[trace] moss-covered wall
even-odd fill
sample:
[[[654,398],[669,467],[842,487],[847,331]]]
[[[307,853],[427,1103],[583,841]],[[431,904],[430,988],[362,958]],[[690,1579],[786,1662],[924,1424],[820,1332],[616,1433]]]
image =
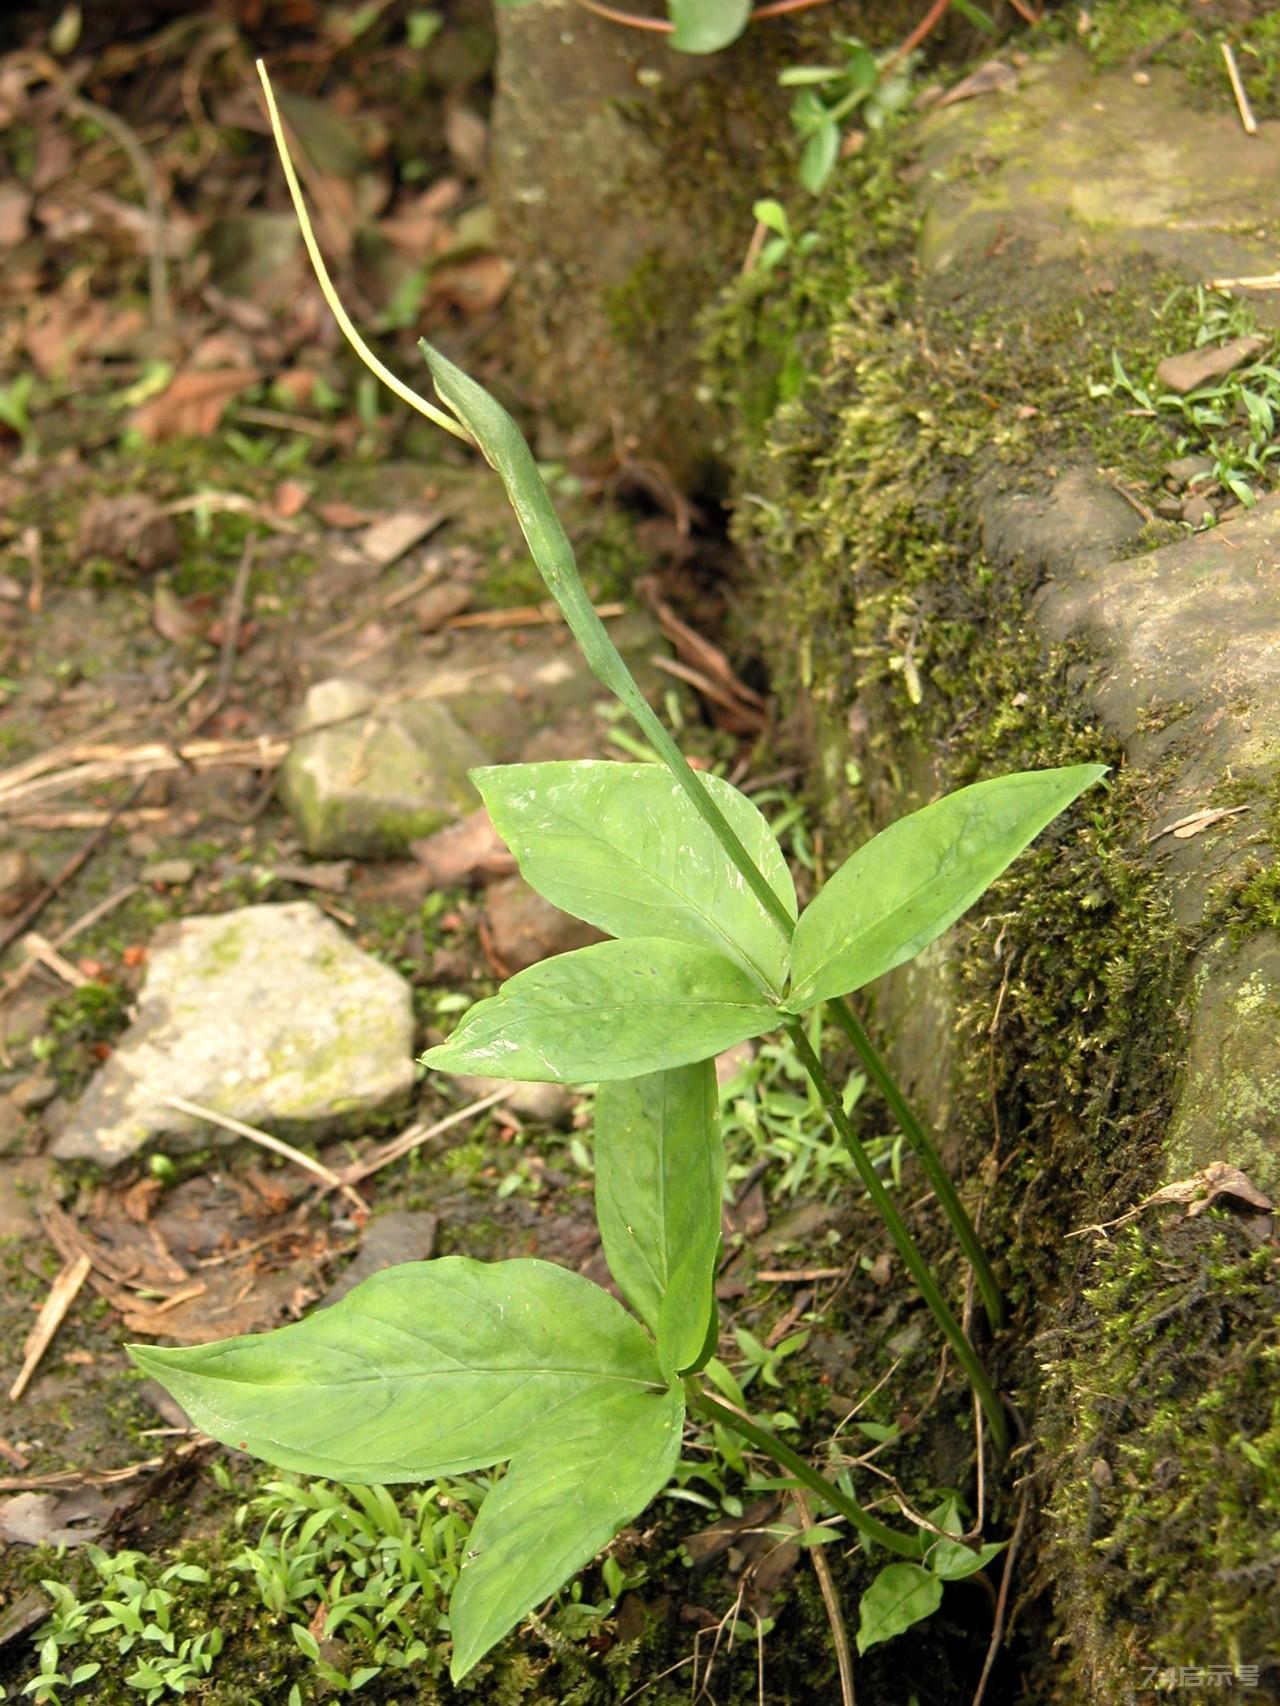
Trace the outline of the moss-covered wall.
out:
[[[1122,1213],[1171,1177],[1173,1160],[1236,1159],[1221,1118],[1195,1151],[1168,1142],[1185,1087],[1188,1031],[1203,1039],[1195,955],[1218,939],[1223,909],[1269,869],[1267,832],[1187,851],[1177,882],[1148,841],[1191,775],[1207,797],[1231,778],[1230,763],[1206,770],[1222,707],[1174,705],[1169,690],[1141,693],[1141,662],[1110,655],[1086,622],[1049,621],[1053,587],[1183,535],[1180,524],[1149,526],[1123,492],[1157,476],[1170,449],[1098,389],[1120,351],[1133,372],[1195,341],[1197,305],[1179,261],[1209,253],[1178,209],[1203,207],[1200,184],[1174,178],[1162,224],[1135,194],[1116,241],[1081,211],[1124,185],[1102,114],[1131,111],[1128,68],[1108,82],[1071,56],[1032,67],[1028,99],[902,136],[893,154],[852,164],[821,216],[817,248],[781,276],[740,284],[707,321],[707,367],[736,429],[727,450],[737,470],[736,535],[751,568],[757,615],[782,703],[806,732],[831,855],[941,789],[1003,770],[1099,758],[1114,766],[1109,789],[1090,794],[980,903],[942,953],[885,983],[877,1014],[898,1062],[964,1171],[1017,1314],[997,1353],[1027,1428],[1040,1507],[1024,1545],[1014,1639],[1026,1641],[1028,1698],[1128,1702],[1151,1666],[1258,1665],[1262,1698],[1280,1697],[1280,1622],[1275,1615],[1277,1264],[1272,1228],[1223,1209],[1183,1224],[1179,1208],[1151,1208],[1119,1243],[1081,1230]],[[1067,193],[1034,150],[1058,121],[1080,132]],[[1121,678],[1138,692],[1126,727],[1109,718],[1103,684]],[[1171,82],[1147,117],[1184,127],[1188,117]],[[1263,1124],[1248,1154],[1261,1164],[1275,1139]],[[1197,860],[1194,908],[1184,904],[1187,859]],[[1133,140],[1153,160],[1163,139],[1149,130]],[[1236,221],[1224,244],[1254,240]],[[1161,667],[1177,681],[1176,648]]]

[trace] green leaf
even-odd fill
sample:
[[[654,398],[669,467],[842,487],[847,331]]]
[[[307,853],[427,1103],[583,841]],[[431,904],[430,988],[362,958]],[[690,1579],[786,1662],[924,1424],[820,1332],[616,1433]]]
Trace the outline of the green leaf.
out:
[[[745,882],[718,839],[671,776],[660,765],[571,760],[480,769],[471,773],[497,830],[515,854],[525,880],[557,906],[617,937],[659,937],[711,948],[741,965],[761,985],[779,994],[785,983],[789,943]],[[759,810],[730,784],[712,775],[699,779],[793,918],[796,911],[794,886],[781,849]]]
[[[450,1603],[450,1626],[453,1634],[452,1679],[457,1683],[525,1614],[591,1560],[623,1525],[637,1515],[666,1484],[678,1458],[684,1411],[683,1393],[677,1389],[654,1393],[619,1392],[558,1414],[553,1437],[541,1437],[514,1460],[506,1476],[485,1498],[468,1541],[462,1569]]]
[[[782,204],[774,198],[762,198],[753,203],[752,212],[756,220],[785,239],[789,239],[790,233],[788,217]]]
[[[778,75],[778,82],[781,87],[800,87],[823,84],[841,76],[841,70],[836,67],[816,65],[799,65],[784,68]]]
[[[959,1542],[952,1540],[938,1540],[929,1550],[926,1561],[929,1569],[943,1581],[961,1580],[981,1570],[1003,1551],[1007,1543],[986,1543],[976,1551]]]
[[[574,1083],[610,1081],[700,1060],[776,1026],[779,1010],[765,1004],[753,982],[735,965],[710,950],[668,940],[645,938],[629,941],[611,941],[558,956],[527,969],[508,981],[497,995],[470,1008],[449,1040],[424,1054],[423,1063],[438,1070],[524,1080]]]
[[[857,1651],[861,1656],[871,1647],[896,1636],[937,1610],[941,1602],[943,1587],[942,1580],[917,1564],[903,1562],[888,1565],[879,1572],[862,1596],[860,1603],[860,1623],[856,1638]]]
[[[854,991],[921,952],[966,910],[1042,829],[1083,791],[1107,773],[1104,765],[1080,765],[997,777],[960,790],[892,824],[851,856],[804,912],[796,928],[792,949],[793,983],[786,1007],[801,1013],[818,1002]]]
[[[668,14],[675,27],[668,39],[669,45],[678,51],[693,54],[708,54],[718,51],[738,38],[746,27],[752,8],[752,0],[668,0]]]
[[[802,152],[798,170],[799,181],[811,194],[818,195],[830,176],[839,154],[840,132],[837,124],[828,120],[817,128],[810,136]]]
[[[712,1060],[602,1086],[595,1103],[595,1189],[597,1216],[608,1266],[621,1291],[658,1339],[660,1361],[674,1373],[695,1363],[704,1346],[715,1305],[714,1278],[720,1238],[724,1153],[719,1131],[717,1084]]]
[[[365,1281],[338,1303],[273,1332],[185,1348],[127,1347],[135,1364],[165,1387],[204,1433],[286,1469],[359,1484],[415,1481],[482,1468],[507,1458],[567,1406],[626,1390],[641,1393],[665,1383],[645,1330],[599,1287],[558,1265],[526,1259],[490,1264],[451,1257],[389,1268]]]

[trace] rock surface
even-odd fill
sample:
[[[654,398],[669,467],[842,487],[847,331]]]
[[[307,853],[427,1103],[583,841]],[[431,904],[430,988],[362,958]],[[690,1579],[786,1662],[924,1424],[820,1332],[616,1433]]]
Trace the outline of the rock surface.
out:
[[[227,1133],[166,1106],[173,1095],[285,1136],[319,1138],[359,1123],[361,1117],[406,1098],[414,1080],[410,991],[402,977],[353,945],[312,903],[253,906],[217,916],[193,916],[161,929],[153,941],[137,1018],[71,1113],[52,1150],[55,1157],[115,1164],[162,1138],[167,1147],[234,1141]]]
[[[598,930],[562,911],[543,898],[518,876],[509,876],[492,883],[486,894],[485,905],[493,953],[510,974],[521,971],[551,956],[587,946],[605,939]]]
[[[468,769],[489,762],[485,752],[438,701],[424,698],[391,698],[360,682],[337,677],[310,688],[299,723],[304,735],[294,742],[282,771],[282,791],[308,852],[316,856],[394,857],[407,855],[412,841],[429,835],[473,810],[479,799],[467,778]]]

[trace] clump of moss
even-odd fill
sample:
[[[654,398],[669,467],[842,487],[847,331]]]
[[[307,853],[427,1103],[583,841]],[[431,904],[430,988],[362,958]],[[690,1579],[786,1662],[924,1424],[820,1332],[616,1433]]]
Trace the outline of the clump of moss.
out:
[[[1261,1666],[1264,1686],[1280,1678],[1280,1630],[1274,1614],[1280,1587],[1280,1256],[1238,1216],[1212,1211],[1198,1219],[1167,1221],[1168,1211],[1157,1211],[1098,1249],[1094,1277],[1075,1319],[1051,1348],[1063,1371],[1055,1386],[1067,1410],[1066,1434],[1077,1442],[1077,1456],[1053,1478],[1052,1510],[1058,1535],[1051,1565],[1075,1579],[1075,1602],[1091,1604],[1103,1628],[1122,1618],[1137,1666]],[[1085,1649],[1086,1664],[1097,1664],[1087,1622],[1071,1632]]]
[[[1176,67],[1196,89],[1219,92],[1224,100],[1230,99],[1220,47],[1224,40],[1232,45],[1248,95],[1258,117],[1275,117],[1280,109],[1280,14],[1259,0],[1242,8],[1225,0],[1201,0],[1195,5],[1183,0],[1103,0],[1089,8],[1089,25],[1082,40],[1100,67],[1159,64]]]

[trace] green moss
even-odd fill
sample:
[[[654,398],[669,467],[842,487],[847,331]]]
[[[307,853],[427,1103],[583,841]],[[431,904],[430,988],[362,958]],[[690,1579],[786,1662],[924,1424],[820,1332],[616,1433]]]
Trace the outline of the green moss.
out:
[[[1082,39],[1101,69],[1133,63],[1169,65],[1179,70],[1193,88],[1229,98],[1220,46],[1225,40],[1233,47],[1245,87],[1258,117],[1273,117],[1280,113],[1280,17],[1271,7],[1255,4],[1242,19],[1240,8],[1220,0],[1101,0],[1088,11],[1091,26]]]
[[[1048,1481],[1059,1539],[1050,1566],[1070,1573],[1081,1599],[1105,1622],[1122,1617],[1134,1656],[1149,1665],[1263,1665],[1280,1657],[1280,1630],[1273,1615],[1280,1591],[1280,1270],[1273,1244],[1257,1242],[1238,1217],[1213,1212],[1190,1222],[1159,1209],[1098,1249],[1081,1310],[1053,1351],[1066,1362],[1056,1387],[1067,1409],[1066,1429],[1087,1461],[1064,1463]]]

